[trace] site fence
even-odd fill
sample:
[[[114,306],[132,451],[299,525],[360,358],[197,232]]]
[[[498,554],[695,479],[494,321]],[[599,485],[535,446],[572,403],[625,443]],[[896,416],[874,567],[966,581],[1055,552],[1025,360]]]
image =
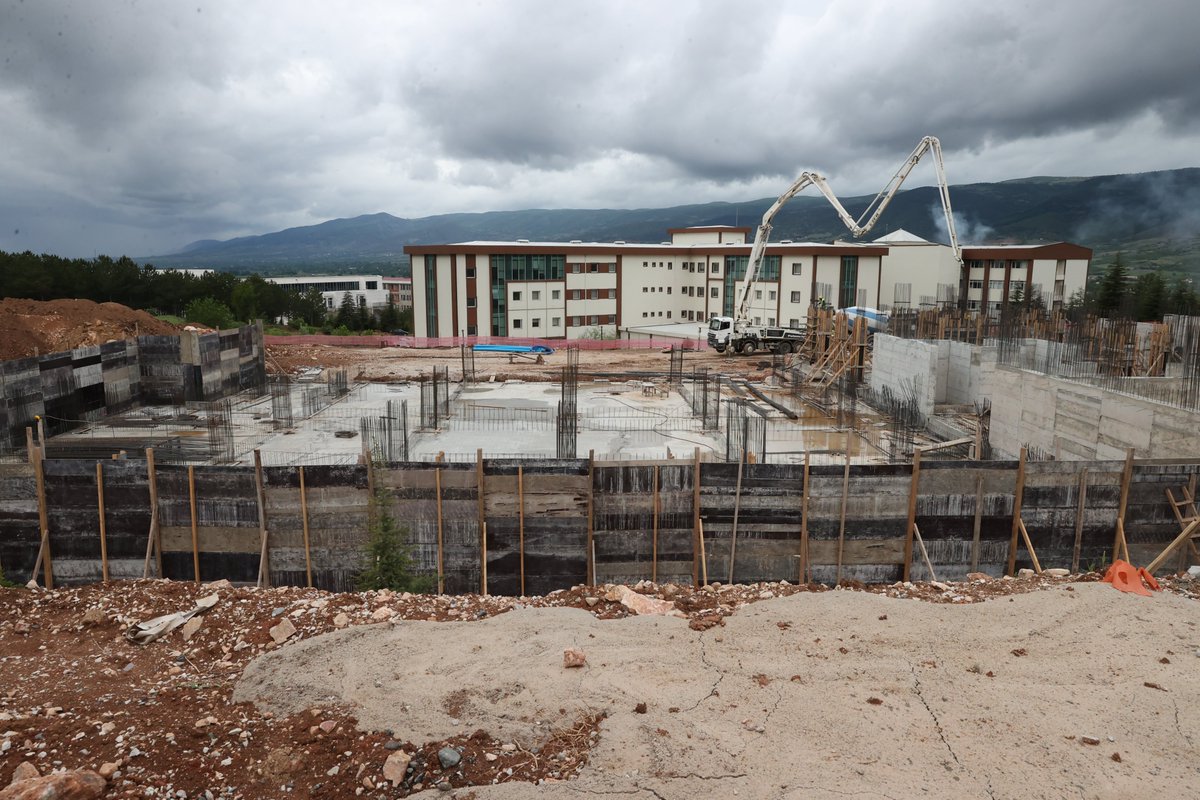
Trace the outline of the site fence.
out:
[[[264,340],[266,345],[315,345],[382,348],[391,347],[432,348],[469,347],[479,344],[528,346],[544,346],[556,350],[568,347],[595,351],[661,349],[672,346],[681,350],[708,350],[705,340],[675,338],[664,336],[657,339],[556,339],[509,337],[489,337],[471,336],[437,337],[393,336],[386,335],[344,336],[311,334],[307,335],[265,335]]]

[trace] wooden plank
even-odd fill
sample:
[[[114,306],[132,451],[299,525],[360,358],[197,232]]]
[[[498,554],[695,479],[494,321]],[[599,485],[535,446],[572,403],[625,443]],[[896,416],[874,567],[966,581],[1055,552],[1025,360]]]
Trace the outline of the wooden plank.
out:
[[[519,576],[520,596],[525,597],[525,587],[524,516],[523,465],[518,465],[517,479],[518,501],[518,528],[519,540],[518,544],[519,554]]]
[[[1192,536],[1200,532],[1200,518],[1196,518],[1189,523],[1181,532],[1147,567],[1147,572],[1152,574],[1169,556],[1175,549],[1185,541],[1190,540]]]
[[[929,581],[936,581],[937,579],[924,544],[919,530],[919,526],[914,525],[914,534],[915,540],[920,552],[925,566],[929,575]]]
[[[657,584],[658,562],[658,545],[660,501],[660,467],[656,465],[653,471],[652,508],[652,547],[651,570],[651,581]]]
[[[38,451],[35,467],[37,501],[38,505],[39,529],[41,540],[39,555],[40,565],[43,571],[44,584],[46,589],[54,589],[54,584],[51,549],[49,540],[48,511],[45,490],[44,461],[44,438],[40,438],[41,444]],[[42,431],[40,418],[38,416],[39,432]],[[37,570],[35,565],[34,576],[35,580]]]
[[[806,451],[803,470],[801,510],[801,545],[800,582],[806,583],[811,581],[811,566],[809,548],[809,541],[808,518],[810,487],[810,452]]]
[[[482,455],[482,451],[480,447],[477,451],[476,466],[476,480],[478,511],[479,545],[481,572],[481,579],[480,593],[487,596],[486,540],[485,480]]]
[[[1006,569],[1006,574],[1013,575],[1015,571],[1015,567],[1024,488],[1027,451],[1025,447],[1021,447],[1014,489],[1014,502],[1012,516],[1010,541]]]
[[[845,528],[848,497],[848,488],[850,469],[850,459],[849,448],[845,454],[845,461],[841,494],[838,541],[838,550],[835,577],[835,585],[840,583],[841,577],[842,559],[845,537]]]
[[[699,525],[700,560],[701,576],[701,585],[705,587],[708,583],[707,563],[705,541],[703,527],[703,521],[701,518]]]
[[[103,461],[97,460],[96,465],[97,497],[99,529],[99,534],[101,553],[102,581],[108,584],[110,577],[107,553],[106,524],[103,470]]]
[[[188,465],[187,471],[189,494],[191,546],[193,561],[193,569],[194,583],[199,584],[200,580],[197,505],[194,469],[194,465]]]
[[[587,556],[586,579],[586,584],[592,587],[595,583],[595,572],[596,568],[595,559],[594,530],[594,473],[595,467],[594,450],[589,450],[588,462],[587,491],[586,499],[587,527],[586,558]]]
[[[313,587],[312,573],[309,518],[308,512],[307,495],[305,481],[305,473],[304,466],[299,466],[299,484],[303,539],[305,555],[306,575],[306,584],[309,589]]]
[[[737,531],[740,507],[743,473],[745,461],[745,449],[740,454],[737,473],[735,501],[730,544],[730,554],[728,572],[728,583],[733,584],[736,558]]]
[[[978,474],[976,478],[976,489],[972,545],[971,572],[977,572],[979,563],[983,502],[983,474]]]
[[[148,578],[150,571],[150,562],[153,555],[156,559],[157,575],[161,580],[163,576],[162,567],[162,545],[156,468],[153,447],[145,450],[151,511],[151,519],[142,578]]]
[[[263,483],[263,473],[260,450],[254,449],[255,483],[259,522],[259,531],[261,542],[258,578],[257,584],[261,587],[270,587],[269,564],[269,534],[266,515],[265,493]],[[370,477],[370,464],[368,460],[368,474]]]
[[[904,581],[908,581],[910,577],[917,503],[919,484],[921,448],[915,448],[913,454],[913,460],[908,505],[902,573]]]
[[[1040,575],[1042,571],[1040,563],[1023,520],[1018,520],[1021,535],[1029,553],[1036,573]]]
[[[1086,504],[1086,499],[1088,480],[1088,470],[1085,466],[1080,472],[1078,485],[1075,534],[1071,566],[1072,573],[1078,573],[1081,552]]]
[[[694,587],[701,585],[699,572],[700,566],[699,557],[701,516],[700,489],[701,472],[700,462],[701,454],[698,445],[694,450],[693,477],[693,494],[692,501],[693,515],[692,582]],[[589,520],[589,533],[590,531],[590,518]]]
[[[1130,447],[1127,451],[1124,468],[1122,472],[1120,497],[1114,535],[1113,559],[1122,558],[1127,561],[1129,560],[1128,548],[1124,530],[1124,522],[1128,503],[1134,456],[1134,448]]]
[[[437,537],[437,592],[439,596],[444,593],[444,543],[443,502],[441,480],[442,471],[440,467],[435,469],[436,515]]]
[[[924,453],[927,453],[962,445],[974,443],[974,437],[964,437],[962,438],[922,446],[921,449]]]

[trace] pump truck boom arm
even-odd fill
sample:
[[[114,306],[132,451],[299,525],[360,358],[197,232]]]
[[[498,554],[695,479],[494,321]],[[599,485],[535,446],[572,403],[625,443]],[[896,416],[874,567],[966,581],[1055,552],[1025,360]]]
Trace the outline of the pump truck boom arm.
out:
[[[748,317],[750,297],[756,283],[769,239],[774,217],[787,202],[810,186],[815,186],[833,207],[842,222],[855,238],[861,237],[874,227],[915,166],[928,153],[932,151],[937,182],[951,248],[958,263],[963,264],[960,244],[957,237],[939,139],[927,135],[919,143],[884,188],[880,191],[857,219],[848,212],[830,188],[824,176],[814,171],[804,171],[792,184],[766,211],[757,229],[747,267],[742,294],[734,316],[735,324],[743,323]]]

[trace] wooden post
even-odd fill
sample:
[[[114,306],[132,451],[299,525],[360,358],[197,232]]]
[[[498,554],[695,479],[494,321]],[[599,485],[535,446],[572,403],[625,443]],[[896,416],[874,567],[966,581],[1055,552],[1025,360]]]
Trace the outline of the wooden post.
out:
[[[443,502],[441,481],[442,467],[435,467],[435,476],[436,511],[437,533],[437,591],[440,596],[444,591],[444,550],[443,527]]]
[[[1027,449],[1023,446],[1020,451],[1018,467],[1014,490],[1014,502],[1012,514],[1011,533],[1006,573],[1013,576],[1015,569],[1018,540],[1020,530],[1025,474],[1025,468],[1027,453]]]
[[[1086,467],[1080,470],[1077,503],[1077,511],[1075,527],[1075,535],[1071,569],[1072,573],[1078,573],[1080,559],[1086,501],[1088,474],[1088,470]]]
[[[313,587],[311,556],[309,521],[304,466],[299,466],[299,475],[300,502],[302,517],[302,530],[305,554],[306,574],[306,584],[309,589]]]
[[[519,526],[518,530],[519,536],[519,573],[520,595],[525,597],[524,531],[524,507],[523,484],[523,465],[518,465],[517,481],[518,495],[518,518]]]
[[[848,500],[848,488],[850,468],[850,456],[848,447],[845,454],[845,462],[842,489],[837,556],[835,578],[835,585],[840,584],[841,576],[844,542],[846,516]]]
[[[978,572],[981,537],[981,528],[983,504],[983,476],[981,472],[977,477],[976,484],[976,492],[975,509],[973,525],[972,553],[971,558],[971,572]]]
[[[108,583],[110,578],[107,554],[105,509],[103,472],[103,462],[98,460],[96,464],[97,493],[100,547],[101,551],[102,582]]]
[[[1018,522],[1021,536],[1030,554],[1035,573],[1040,575],[1042,571],[1041,565],[1031,541],[1023,520],[1018,518]]]
[[[1122,474],[1122,479],[1118,513],[1115,528],[1113,552],[1113,559],[1123,558],[1128,561],[1129,557],[1127,542],[1124,529],[1124,520],[1126,512],[1132,474],[1134,455],[1134,448],[1128,448],[1124,468]]]
[[[586,547],[587,569],[586,584],[592,587],[595,583],[595,573],[596,569],[595,558],[594,523],[594,450],[589,450],[588,463],[587,517],[587,536]]]
[[[921,535],[918,526],[914,523],[914,534],[915,540],[922,557],[925,566],[929,574],[928,580],[932,581],[936,581],[937,579]]]
[[[809,582],[811,577],[811,566],[809,558],[809,545],[808,516],[810,485],[810,452],[806,451],[803,471],[801,513],[801,548],[800,571],[800,582],[805,583]]]
[[[487,553],[486,522],[484,522],[482,536],[483,547],[482,552],[482,573],[481,577],[482,585],[482,596],[488,596],[487,583]]]
[[[659,513],[660,491],[659,487],[660,477],[660,467],[655,464],[653,475],[652,506],[652,558],[651,581],[657,584],[658,529],[659,523]]]
[[[486,546],[485,486],[482,448],[477,450],[476,474],[477,482],[478,520],[480,543],[481,575],[481,582],[480,591],[485,597],[487,593]]]
[[[1198,526],[1200,528],[1200,518],[1196,518],[1191,521],[1181,532],[1150,564],[1146,569],[1151,574],[1163,563],[1176,548],[1196,534]]]
[[[701,519],[699,526],[700,554],[701,578],[701,585],[705,587],[708,583],[708,579],[706,553],[706,549],[703,528],[703,520]]]
[[[913,459],[904,550],[902,576],[903,581],[909,581],[913,549],[914,533],[916,522],[916,513],[919,485],[921,450],[915,447],[913,454]]]
[[[197,507],[194,472],[194,466],[189,465],[187,469],[189,492],[190,518],[194,583],[199,584],[200,580],[198,537]]]
[[[693,586],[699,586],[699,554],[701,517],[700,512],[700,448],[696,447],[694,451],[693,480],[693,549],[692,570]]]
[[[44,437],[38,451],[35,467],[37,502],[38,502],[39,531],[41,542],[39,553],[39,559],[43,572],[44,584],[47,589],[54,589],[53,572],[48,522],[48,511],[45,490],[44,465]],[[39,433],[43,430],[40,416],[38,419]],[[33,578],[36,579],[36,564]]]
[[[161,534],[156,469],[153,448],[146,448],[146,456],[151,516],[150,528],[143,571],[143,578],[149,578],[151,556],[156,556],[157,578],[163,578],[162,561]]]
[[[261,545],[258,583],[259,587],[270,587],[269,562],[269,535],[267,523],[265,504],[265,493],[263,481],[263,473],[260,450],[254,449],[254,458],[256,494],[257,499]],[[370,462],[368,462],[368,475],[370,475]]]
[[[26,437],[27,459],[29,464],[34,464],[37,453],[35,447],[32,426],[25,426]]]
[[[728,572],[728,583],[732,584],[734,580],[734,573],[736,554],[737,531],[740,508],[740,500],[746,451],[743,449],[739,455],[739,460],[736,484],[734,513],[731,534],[731,539]]]

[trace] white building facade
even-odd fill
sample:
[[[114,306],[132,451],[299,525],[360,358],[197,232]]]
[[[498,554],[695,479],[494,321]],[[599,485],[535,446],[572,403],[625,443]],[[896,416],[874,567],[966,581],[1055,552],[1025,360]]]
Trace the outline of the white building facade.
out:
[[[743,279],[751,248],[749,227],[706,226],[669,230],[671,241],[658,244],[559,242],[473,242],[405,247],[411,259],[415,333],[419,337],[455,336],[565,338],[608,336],[632,327],[681,322],[705,322],[715,316],[733,314],[744,285]],[[797,243],[786,240],[770,244],[748,303],[748,315],[756,324],[802,326],[811,305],[823,301],[834,307],[865,306],[887,309],[944,306],[997,308],[1004,298],[1030,298],[1029,289],[1017,295],[1017,287],[1039,286],[1047,307],[1063,302],[1085,283],[1092,251],[1070,244],[964,249],[965,266],[960,268],[950,248],[900,231],[874,242]],[[1001,289],[981,294],[973,282],[976,270],[988,275],[980,280],[1003,282]]]
[[[291,277],[269,276],[265,280],[288,287],[302,295],[312,289],[320,291],[323,297],[326,309],[333,310],[339,308],[345,294],[349,292],[354,302],[360,306],[373,309],[387,305],[388,292],[384,285],[384,278],[379,275],[305,275]]]

